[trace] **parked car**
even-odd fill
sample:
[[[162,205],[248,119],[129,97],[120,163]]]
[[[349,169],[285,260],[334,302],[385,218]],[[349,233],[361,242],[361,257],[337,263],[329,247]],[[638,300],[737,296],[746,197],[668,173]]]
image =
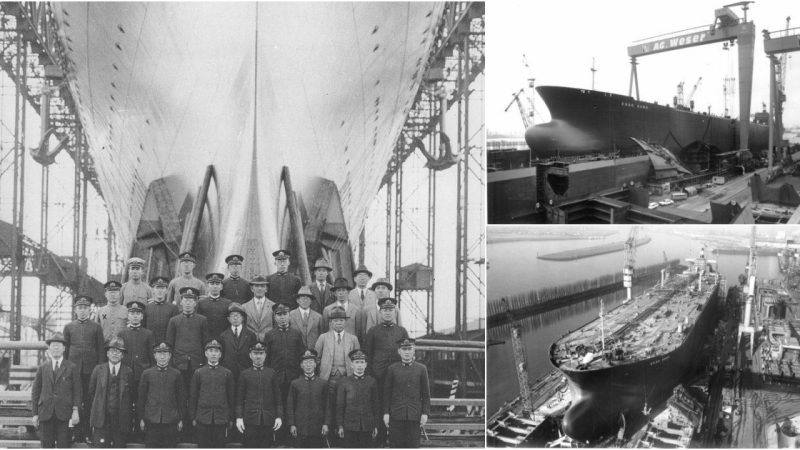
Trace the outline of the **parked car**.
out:
[[[648,209],[655,209],[660,205],[656,202],[650,202],[648,206]]]
[[[659,200],[659,205],[663,206],[667,206],[673,204],[674,202],[673,200],[669,199],[664,199],[660,201]]]

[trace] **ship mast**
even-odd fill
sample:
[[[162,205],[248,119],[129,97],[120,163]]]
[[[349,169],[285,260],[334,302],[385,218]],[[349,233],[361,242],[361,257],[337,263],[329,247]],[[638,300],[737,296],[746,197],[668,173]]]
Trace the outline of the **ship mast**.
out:
[[[530,416],[533,410],[530,386],[528,376],[525,347],[522,341],[522,330],[520,325],[516,322],[505,298],[500,299],[506,309],[506,314],[511,325],[512,349],[519,386],[520,396],[522,403],[522,411],[524,416]]]

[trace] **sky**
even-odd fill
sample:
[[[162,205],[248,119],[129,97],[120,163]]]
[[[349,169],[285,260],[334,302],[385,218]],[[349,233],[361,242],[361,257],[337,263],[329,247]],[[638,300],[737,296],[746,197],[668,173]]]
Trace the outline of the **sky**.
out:
[[[536,85],[556,85],[592,89],[592,61],[595,65],[595,89],[627,95],[630,75],[630,64],[626,48],[635,41],[714,23],[714,10],[728,3],[705,0],[678,0],[667,2],[612,0],[603,2],[566,0],[549,2],[501,0],[487,3],[487,35],[486,104],[487,132],[522,136],[523,128],[518,109],[514,106],[504,113],[515,92],[527,85],[527,79],[532,76]],[[725,77],[738,77],[736,49],[725,51],[720,43],[639,58],[638,75],[641,100],[672,104],[678,83],[685,82],[684,95],[688,94],[699,78],[703,78],[694,97],[696,108],[722,115],[724,111],[723,81]],[[756,32],[751,113],[761,111],[761,104],[769,99],[769,64],[763,49],[762,29],[777,31],[785,28],[787,15],[792,17],[791,27],[800,26],[800,2],[785,0],[760,0],[750,6],[747,18],[755,23]],[[800,126],[800,52],[789,58],[787,73],[787,101],[784,106],[785,127]],[[548,121],[549,115],[540,99],[535,97],[536,123]],[[523,65],[523,53],[527,59],[530,70]],[[742,8],[735,7],[734,11],[742,18]],[[734,106],[733,117],[738,116],[738,106]],[[730,102],[738,104],[738,98]]]

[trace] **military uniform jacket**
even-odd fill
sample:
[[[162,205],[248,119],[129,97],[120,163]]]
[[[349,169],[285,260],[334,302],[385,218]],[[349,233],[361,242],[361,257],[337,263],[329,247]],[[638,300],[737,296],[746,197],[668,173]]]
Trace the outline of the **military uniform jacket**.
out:
[[[166,341],[166,336],[169,319],[181,313],[175,304],[169,303],[165,301],[161,303],[155,302],[147,304],[144,313],[143,326],[153,332],[154,339],[157,344]]]
[[[155,345],[153,332],[145,328],[141,327],[133,328],[130,326],[120,332],[119,336],[124,342],[126,349],[122,362],[133,370],[134,381],[138,383],[144,370],[154,365],[155,362],[152,350]]]
[[[312,309],[309,309],[307,320],[303,322],[301,308],[297,308],[289,312],[290,327],[300,331],[304,345],[309,349],[313,349],[319,336],[322,332],[322,315]]]
[[[243,304],[249,301],[253,296],[252,290],[249,281],[240,277],[235,278],[229,277],[222,281],[223,287],[221,296],[238,303]]]
[[[328,397],[329,389],[327,381],[315,376],[311,379],[301,376],[291,382],[287,396],[286,415],[287,426],[297,426],[298,436],[320,436],[322,425],[331,423],[332,415],[328,407]]]
[[[91,413],[89,422],[92,427],[100,428],[105,426],[108,388],[108,384],[111,377],[109,362],[96,366],[92,373],[89,385],[89,398],[92,402]],[[129,367],[121,363],[119,366],[119,395],[118,399],[119,403],[119,423],[120,429],[127,431],[130,426],[132,417],[134,417],[131,393],[131,389],[133,381],[133,372]]]
[[[53,370],[53,364],[50,359],[38,367],[32,387],[32,409],[33,415],[38,415],[40,421],[48,421],[54,417],[62,421],[67,421],[72,417],[73,407],[80,407],[82,399],[81,379],[76,365],[64,358],[56,374]]]
[[[242,306],[247,316],[245,321],[247,328],[255,333],[259,341],[263,341],[266,334],[273,326],[273,315],[272,306],[275,303],[265,296],[261,310],[256,305],[256,301],[253,299]]]
[[[220,297],[213,299],[210,297],[204,297],[199,300],[197,307],[197,313],[205,316],[208,322],[209,339],[218,339],[220,334],[229,326],[227,316],[228,306],[232,303],[229,299]]]
[[[238,339],[235,337],[231,326],[220,334],[220,342],[222,346],[222,355],[220,364],[229,369],[234,374],[234,379],[238,382],[241,371],[251,367],[252,363],[249,357],[249,349],[257,340],[256,335],[251,331],[246,328],[246,326],[242,325]]]
[[[189,408],[190,417],[202,425],[224,425],[233,420],[235,397],[235,383],[231,371],[220,365],[213,367],[207,365],[199,368],[194,372],[191,382]]]
[[[267,276],[267,281],[270,283],[269,288],[269,296],[272,301],[289,305],[292,310],[298,306],[294,298],[294,296],[302,286],[302,282],[300,278],[294,274],[277,272]]]
[[[271,427],[274,423],[276,418],[283,418],[282,396],[280,390],[279,383],[275,373],[272,369],[265,367],[258,369],[251,367],[241,372],[238,384],[235,410],[236,418],[242,418],[246,426],[254,426],[267,425]]]
[[[205,362],[203,346],[208,339],[207,319],[203,316],[196,313],[188,317],[184,314],[180,314],[172,318],[168,324],[166,341],[173,349],[173,355],[172,360],[175,367],[182,370],[189,369],[189,362],[192,361],[192,367],[198,367]]]
[[[320,336],[315,346],[315,350],[318,354],[320,359],[320,377],[327,380],[333,367],[335,342],[336,336],[335,332],[332,330]],[[355,336],[346,332],[343,332],[342,342],[344,346],[344,358],[347,375],[352,375],[353,371],[350,359],[347,356],[351,351],[360,348],[358,340]]]
[[[74,363],[77,367],[80,374],[90,375],[96,365],[102,362],[104,358],[104,336],[102,328],[97,322],[88,319],[84,321],[75,320],[64,327],[63,334],[67,343],[64,355],[64,358]]]
[[[269,331],[265,336],[264,342],[267,350],[267,354],[266,365],[274,370],[278,373],[284,372],[287,376],[286,383],[300,375],[301,371],[300,363],[302,355],[306,349],[299,331],[290,327],[283,330],[276,327]]]
[[[364,341],[369,330],[382,323],[382,321],[377,304],[377,301],[367,300],[360,312],[361,317],[360,320],[360,328],[358,336],[360,341]],[[394,308],[392,322],[396,325],[401,325],[399,310],[398,308]]]
[[[179,304],[180,300],[180,289],[184,287],[192,287],[198,289],[200,295],[205,295],[205,283],[192,275],[189,279],[181,275],[180,275],[170,281],[167,291],[167,302]]]
[[[131,280],[121,285],[120,294],[120,303],[126,306],[133,301],[139,301],[146,305],[149,300],[153,298],[153,289],[145,283],[141,281],[135,285]]]
[[[324,293],[320,291],[319,286],[316,281],[308,285],[308,286],[315,297],[310,306],[312,309],[321,314],[323,309],[330,304],[336,302],[335,297],[332,291],[333,286],[325,281],[324,286]]]
[[[370,432],[378,426],[380,414],[379,408],[377,382],[373,377],[366,375],[359,377],[353,375],[347,377],[337,384],[337,399],[336,406],[337,410],[336,423],[343,426],[344,430]]]
[[[406,329],[400,326],[392,324],[391,326],[382,324],[372,328],[367,334],[363,347],[368,357],[368,370],[377,378],[383,378],[388,367],[401,359],[398,353],[398,348],[397,341],[409,337]]]
[[[426,367],[420,363],[414,362],[407,364],[398,362],[389,366],[384,383],[384,391],[383,414],[389,414],[392,419],[398,420],[419,421],[422,414],[428,415],[430,411],[430,398],[429,381]]]
[[[118,335],[119,331],[125,328],[127,324],[127,308],[120,304],[113,306],[110,303],[98,309],[97,319],[103,330],[104,336],[104,342]]]
[[[153,424],[171,424],[176,423],[186,417],[187,392],[180,371],[172,367],[168,366],[162,369],[156,366],[144,371],[141,378],[138,389],[137,414],[139,419]]]

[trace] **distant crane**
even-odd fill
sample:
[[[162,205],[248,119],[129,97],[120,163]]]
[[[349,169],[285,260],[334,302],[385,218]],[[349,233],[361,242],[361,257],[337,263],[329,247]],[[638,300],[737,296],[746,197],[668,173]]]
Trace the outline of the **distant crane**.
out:
[[[700,76],[694,85],[691,91],[687,97],[685,102],[688,102],[689,106],[690,109],[694,110],[694,105],[693,98],[699,87],[702,81],[702,76]]]
[[[528,83],[528,89],[530,89],[530,94],[527,93],[524,88],[519,89],[516,93],[512,94],[512,99],[505,109],[506,113],[515,103],[520,113],[523,124],[525,130],[534,125],[534,117],[536,113],[532,97],[534,90],[535,80],[532,76],[525,53],[523,55],[523,63],[529,75],[527,79]],[[526,102],[523,103],[523,97]]]
[[[623,285],[626,290],[626,300],[622,303],[627,303],[631,301],[632,279],[633,281],[637,237],[638,233],[638,227],[634,226],[630,229],[628,238],[624,245]]]
[[[527,361],[525,349],[522,339],[522,331],[521,327],[515,320],[508,304],[504,297],[500,300],[505,305],[507,318],[511,324],[512,345],[512,349],[515,365],[515,369],[519,383],[520,397],[522,401],[522,411],[524,416],[529,417],[533,411],[533,407],[527,369]]]
[[[590,69],[590,70],[592,74],[592,90],[595,90],[595,74],[598,70],[595,66],[595,59],[593,56],[592,61],[592,65]]]
[[[684,84],[685,84],[682,80],[677,86],[677,90],[676,95],[673,100],[674,107],[675,106],[684,106]]]

